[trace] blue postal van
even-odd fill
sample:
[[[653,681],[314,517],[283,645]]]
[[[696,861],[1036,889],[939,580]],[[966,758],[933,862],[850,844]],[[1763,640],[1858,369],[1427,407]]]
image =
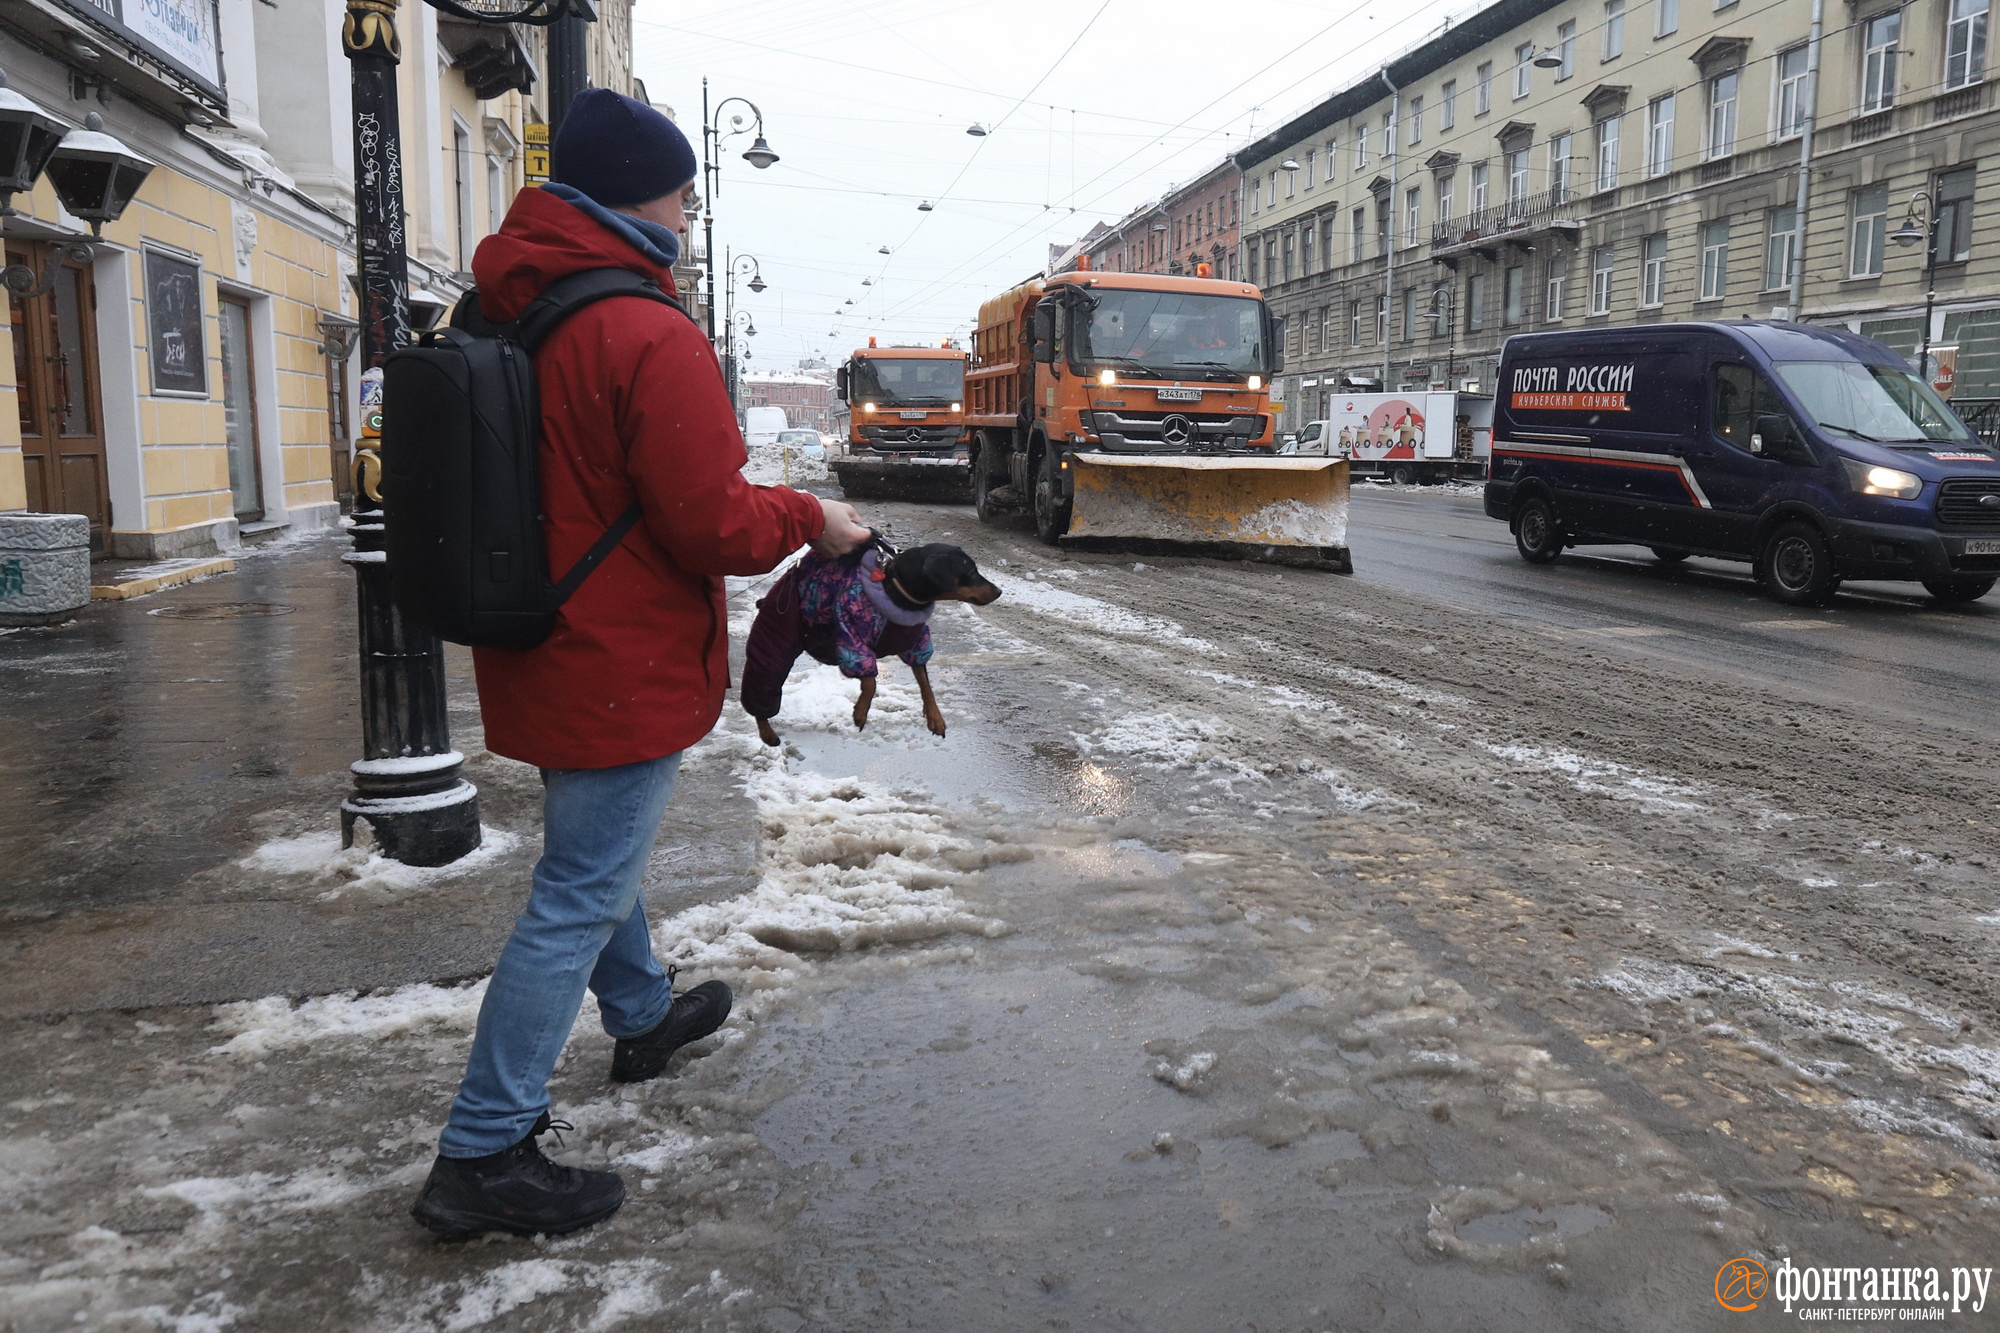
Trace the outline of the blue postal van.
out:
[[[1514,336],[1505,343],[1499,370],[1485,513],[1510,523],[1521,555],[1533,564],[1554,561],[1566,546],[1640,544],[1666,562],[1696,554],[1751,562],[1762,585],[1786,603],[1823,605],[1843,579],[1915,580],[1939,601],[1966,602],[1984,596],[2000,577],[2000,462],[1891,348],[1843,330],[1790,323],[1744,321],[1655,325]]]

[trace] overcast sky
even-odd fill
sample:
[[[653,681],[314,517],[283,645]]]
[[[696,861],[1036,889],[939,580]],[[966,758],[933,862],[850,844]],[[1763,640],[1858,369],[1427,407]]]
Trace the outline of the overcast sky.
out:
[[[748,370],[783,370],[809,354],[835,361],[874,334],[885,344],[967,336],[982,301],[1042,269],[1050,243],[1067,243],[1099,220],[1109,222],[1377,67],[1383,60],[1479,7],[1470,0],[1074,0],[638,0],[634,16],[635,68],[654,100],[672,105],[697,148],[704,75],[713,101],[746,97],[763,110],[765,134],[782,160],[761,172],[742,160],[750,133],[728,140],[715,209],[719,306],[724,247],[756,257],[769,290],[753,296],[739,282],[737,309],[750,311],[757,331]],[[721,125],[747,109],[738,101],[720,112]],[[992,132],[982,139],[965,133],[975,121]]]

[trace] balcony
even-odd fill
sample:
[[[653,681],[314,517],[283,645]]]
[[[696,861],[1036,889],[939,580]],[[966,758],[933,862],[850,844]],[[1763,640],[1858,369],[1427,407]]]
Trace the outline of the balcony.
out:
[[[1969,86],[1945,92],[1932,98],[1930,102],[1929,119],[1933,122],[1952,119],[1987,109],[1990,84],[1981,82]]]
[[[1519,197],[1434,225],[1431,247],[1432,257],[1448,259],[1464,253],[1495,254],[1502,245],[1528,246],[1536,235],[1552,231],[1580,232],[1584,211],[1580,194],[1574,190],[1559,188]]]

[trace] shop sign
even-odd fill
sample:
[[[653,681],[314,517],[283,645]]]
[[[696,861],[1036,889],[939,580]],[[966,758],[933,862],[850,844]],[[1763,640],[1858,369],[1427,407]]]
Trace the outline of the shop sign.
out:
[[[529,181],[547,181],[550,174],[550,140],[549,125],[541,123],[530,123],[523,126],[524,162],[524,176]]]
[[[145,287],[148,321],[150,363],[153,393],[207,397],[207,355],[204,327],[200,268],[195,262],[150,248],[145,250]]]
[[[223,97],[215,0],[57,0],[57,3],[137,45],[158,60],[191,79],[219,100]]]

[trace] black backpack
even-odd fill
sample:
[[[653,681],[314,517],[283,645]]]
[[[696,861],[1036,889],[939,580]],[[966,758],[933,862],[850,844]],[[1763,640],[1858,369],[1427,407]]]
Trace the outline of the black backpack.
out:
[[[637,500],[559,581],[551,582],[545,549],[539,489],[540,411],[531,354],[567,316],[602,299],[631,295],[682,308],[670,294],[628,269],[604,268],[578,272],[556,280],[510,324],[493,324],[480,313],[476,292],[466,293],[447,326],[388,356],[383,364],[382,490],[388,564],[395,602],[409,622],[453,643],[523,649],[542,643],[553,630],[557,610],[643,517]]]

